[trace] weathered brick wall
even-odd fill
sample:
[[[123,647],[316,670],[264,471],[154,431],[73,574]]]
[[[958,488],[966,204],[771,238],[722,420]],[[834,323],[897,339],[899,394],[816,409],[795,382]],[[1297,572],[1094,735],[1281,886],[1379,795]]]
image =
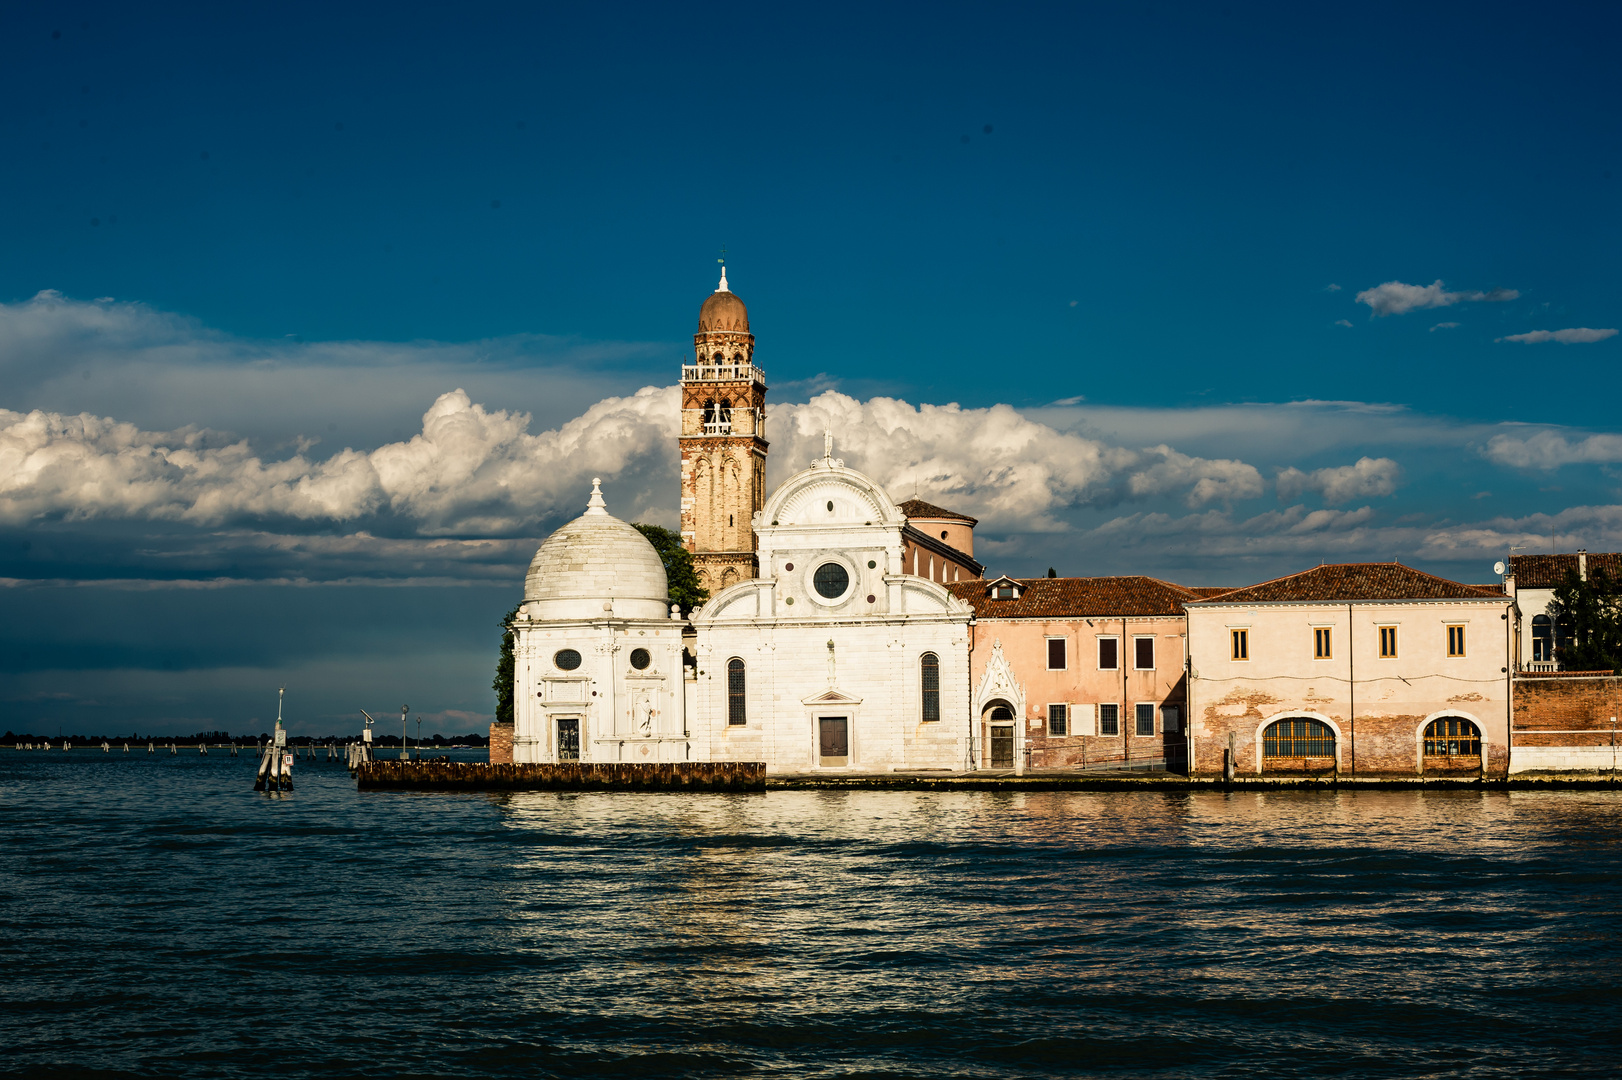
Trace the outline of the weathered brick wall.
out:
[[[514,724],[491,723],[489,730],[489,764],[511,764],[513,760],[513,742]]]
[[[1622,734],[1615,721],[1622,720],[1622,678],[1610,675],[1549,673],[1516,677],[1513,684],[1515,711],[1515,746],[1513,772],[1611,769],[1616,758],[1614,747]]]

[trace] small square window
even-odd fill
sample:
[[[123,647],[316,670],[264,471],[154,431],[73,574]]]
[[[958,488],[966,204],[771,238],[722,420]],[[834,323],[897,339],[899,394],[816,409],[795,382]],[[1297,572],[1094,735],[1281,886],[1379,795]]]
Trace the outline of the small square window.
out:
[[[1047,664],[1048,670],[1063,670],[1067,668],[1066,645],[1066,638],[1047,638]]]
[[[1155,640],[1151,637],[1140,637],[1134,639],[1135,658],[1135,669],[1140,670],[1153,670],[1155,666]]]
[[[1119,716],[1119,705],[1114,703],[1104,703],[1098,705],[1099,732],[1100,736],[1116,736],[1120,735]]]
[[[1233,629],[1231,633],[1231,659],[1238,661],[1248,660],[1248,629]]]
[[[1384,658],[1397,658],[1397,627],[1393,626],[1379,627],[1379,657]]]
[[[1049,704],[1048,709],[1048,733],[1053,736],[1064,736],[1068,734],[1068,710],[1066,704]]]
[[[1116,670],[1119,666],[1119,642],[1117,638],[1111,637],[1100,637],[1098,641],[1098,666],[1100,670]]]
[[[1151,703],[1140,703],[1135,706],[1135,735],[1140,736],[1153,736],[1155,732],[1155,706]]]
[[[1452,657],[1462,657],[1466,656],[1465,637],[1465,625],[1448,625],[1447,630],[1447,656]]]
[[[1332,659],[1332,629],[1327,627],[1314,628],[1314,653],[1315,659]]]

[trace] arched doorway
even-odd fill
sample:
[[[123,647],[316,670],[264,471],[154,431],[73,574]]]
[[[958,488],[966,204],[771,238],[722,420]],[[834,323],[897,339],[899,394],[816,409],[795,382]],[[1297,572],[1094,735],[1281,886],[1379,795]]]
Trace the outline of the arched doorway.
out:
[[[1262,772],[1301,772],[1314,773],[1332,771],[1336,766],[1336,733],[1326,722],[1310,717],[1286,717],[1272,722],[1265,727],[1262,734]]]
[[[1013,769],[1015,765],[1015,715],[1011,705],[1000,701],[989,704],[983,716],[987,727],[987,741],[989,752],[988,765],[994,769]]]
[[[1470,719],[1460,716],[1443,716],[1430,720],[1423,729],[1421,750],[1423,772],[1442,772],[1453,770],[1472,772],[1479,771],[1482,763],[1482,739],[1479,727]]]

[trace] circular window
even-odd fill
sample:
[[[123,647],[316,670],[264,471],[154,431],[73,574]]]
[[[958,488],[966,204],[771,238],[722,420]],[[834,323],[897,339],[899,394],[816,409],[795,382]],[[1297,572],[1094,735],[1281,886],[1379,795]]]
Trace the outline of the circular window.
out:
[[[635,648],[630,655],[630,663],[633,668],[637,670],[645,670],[651,664],[651,656],[648,650],[641,648]]]
[[[557,652],[554,657],[554,663],[559,670],[570,671],[580,668],[582,661],[581,653],[573,649],[564,649]]]
[[[819,595],[827,599],[836,599],[845,593],[849,586],[849,575],[845,567],[837,563],[829,562],[817,568],[813,578],[814,588]]]
[[[785,568],[787,571],[791,571],[794,569],[794,565],[791,561],[785,564]]]
[[[948,535],[949,535],[947,531],[943,530],[941,533],[941,539],[944,540],[948,539]]]
[[[870,569],[876,569],[876,562],[873,560],[869,560],[867,563],[867,567]]]

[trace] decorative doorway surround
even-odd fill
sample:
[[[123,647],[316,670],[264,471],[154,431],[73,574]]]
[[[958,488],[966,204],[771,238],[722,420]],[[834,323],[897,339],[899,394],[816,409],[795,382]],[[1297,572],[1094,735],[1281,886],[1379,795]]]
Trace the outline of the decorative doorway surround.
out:
[[[973,767],[1013,768],[1018,775],[1024,772],[1024,719],[1026,708],[1026,694],[1023,686],[1016,678],[1006,658],[999,638],[994,640],[991,653],[974,698],[977,731],[971,742],[971,758]],[[1012,742],[1012,765],[992,765],[993,748],[990,713],[1000,702],[1011,712]],[[998,753],[999,760],[1004,760],[1004,754]],[[1004,720],[999,727],[1009,723]]]

